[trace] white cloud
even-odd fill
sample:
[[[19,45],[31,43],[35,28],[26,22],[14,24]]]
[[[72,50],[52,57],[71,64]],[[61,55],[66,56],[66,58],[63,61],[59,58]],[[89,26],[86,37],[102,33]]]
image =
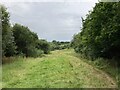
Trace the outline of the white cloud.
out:
[[[98,0],[0,0],[0,2],[98,2]]]
[[[22,14],[26,12],[29,12],[31,7],[30,4],[29,2],[29,4],[26,2],[22,3],[22,2],[17,3],[19,2],[3,2],[3,3],[8,9],[10,13],[12,13],[19,14],[20,16],[20,12]]]
[[[88,12],[88,11],[92,9],[92,8],[95,4],[95,2],[71,2],[65,1],[67,2],[37,2],[39,3],[33,2],[15,2],[5,3],[5,4],[8,8],[8,10],[10,13],[11,22],[15,23],[16,22],[29,27],[31,30],[39,34],[38,35],[38,36],[46,39],[49,40],[49,41],[54,39],[59,40],[71,40],[72,36],[80,31],[81,23],[81,17],[85,17],[85,16]]]

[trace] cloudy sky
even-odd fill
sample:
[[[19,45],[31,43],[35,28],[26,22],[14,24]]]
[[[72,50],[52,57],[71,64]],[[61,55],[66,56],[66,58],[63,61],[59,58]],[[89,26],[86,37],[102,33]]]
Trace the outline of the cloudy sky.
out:
[[[80,27],[82,27],[81,18],[82,17],[86,18],[85,17],[89,10],[93,10],[92,9],[95,5],[96,2],[97,4],[97,0],[93,1],[95,2],[89,0],[85,2],[82,0],[76,0],[76,2],[72,0],[67,0],[59,1],[61,0],[55,1],[51,1],[43,0],[45,1],[29,2],[31,1],[23,2],[3,2],[3,4],[7,7],[10,14],[10,19],[12,24],[16,23],[20,23],[21,24],[29,27],[31,31],[33,31],[38,34],[39,38],[43,38],[48,40],[49,41],[55,40],[64,41],[69,41],[72,39],[73,35],[79,32],[80,31]]]

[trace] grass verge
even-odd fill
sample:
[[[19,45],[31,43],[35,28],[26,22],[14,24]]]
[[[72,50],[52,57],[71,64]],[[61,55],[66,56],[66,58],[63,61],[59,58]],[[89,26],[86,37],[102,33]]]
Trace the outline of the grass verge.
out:
[[[82,60],[81,58],[77,58],[77,57],[73,55],[75,54],[73,50],[69,49],[65,49],[67,50],[57,50],[52,52],[52,53],[40,58],[21,58],[23,57],[15,58],[14,62],[4,64],[2,70],[3,68],[3,76],[2,87],[5,88],[116,88],[116,82],[104,72],[94,68],[90,65]]]
[[[94,60],[92,60],[87,58],[83,55],[76,53],[74,53],[74,57],[75,56],[79,58],[85,62],[93,66],[94,67],[106,72],[107,74],[108,72],[108,76],[109,74],[111,78],[112,77],[117,83],[119,90],[120,88],[120,67],[118,67],[118,63],[117,62],[113,62],[117,60],[107,59],[102,58],[98,58]]]

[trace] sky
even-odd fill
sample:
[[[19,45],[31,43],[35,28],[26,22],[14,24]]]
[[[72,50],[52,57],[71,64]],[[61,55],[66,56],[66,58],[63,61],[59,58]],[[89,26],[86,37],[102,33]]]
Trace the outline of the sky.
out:
[[[4,0],[4,2],[1,2],[7,7],[9,14],[10,12],[10,21],[12,24],[17,23],[24,25],[29,27],[29,29],[37,34],[40,39],[45,39],[49,41],[55,40],[60,41],[69,41],[72,39],[73,35],[78,33],[79,31],[80,33],[80,29],[82,26],[82,22],[81,17],[85,18],[86,14],[95,6],[95,3],[97,3],[97,0],[92,0],[94,1],[88,0],[86,0],[86,2],[82,0],[61,0],[40,0],[39,1],[35,0],[34,1],[34,3],[32,0],[27,1],[23,1],[15,0],[17,1],[12,0],[8,2],[6,1],[8,0]]]

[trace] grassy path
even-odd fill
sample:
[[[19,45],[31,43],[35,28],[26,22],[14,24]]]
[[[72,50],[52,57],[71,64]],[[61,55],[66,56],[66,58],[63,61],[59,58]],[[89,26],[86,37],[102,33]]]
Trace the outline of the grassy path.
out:
[[[12,88],[18,88],[16,87],[23,88],[34,88],[38,87],[53,88],[61,88],[59,87],[68,88],[105,88],[110,87],[108,88],[113,88],[117,87],[116,82],[105,73],[100,70],[94,68],[90,65],[84,62],[78,58],[74,56],[74,54],[73,50],[63,50],[59,51],[54,51],[50,54],[45,56],[46,57],[38,58],[26,58],[28,59],[19,58],[22,59],[14,62],[15,63],[7,64],[3,65],[3,87]]]

